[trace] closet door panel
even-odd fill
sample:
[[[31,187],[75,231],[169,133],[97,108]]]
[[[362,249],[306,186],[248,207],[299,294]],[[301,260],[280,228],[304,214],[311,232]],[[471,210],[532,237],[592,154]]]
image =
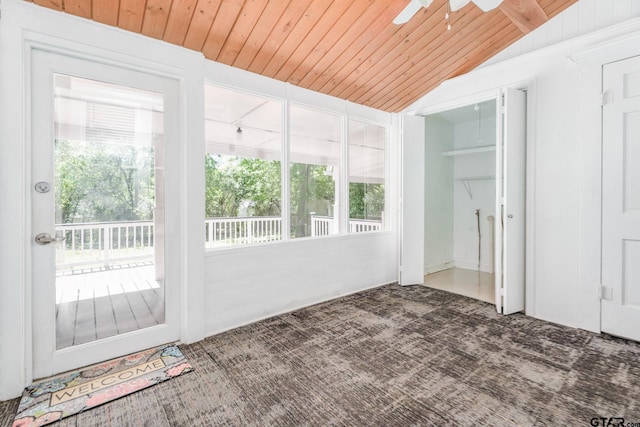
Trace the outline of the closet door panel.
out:
[[[525,92],[510,88],[504,90],[503,136],[502,153],[502,192],[497,194],[502,194],[502,293],[502,314],[510,314],[524,310],[525,306],[525,178],[526,98]]]
[[[404,285],[422,284],[424,280],[424,183],[425,121],[424,117],[404,115],[402,118],[401,131],[402,158],[401,225],[400,259],[399,284]]]

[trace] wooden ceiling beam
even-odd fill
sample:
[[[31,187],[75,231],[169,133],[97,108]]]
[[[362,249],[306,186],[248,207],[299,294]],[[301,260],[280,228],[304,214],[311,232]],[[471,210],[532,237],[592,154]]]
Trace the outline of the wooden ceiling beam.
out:
[[[400,111],[409,106],[418,99],[414,93],[427,93],[439,86],[444,81],[469,71],[521,38],[524,34],[507,19],[502,13],[497,13],[503,20],[509,23],[508,26],[500,25],[504,28],[495,35],[490,37],[479,47],[474,47],[479,50],[484,50],[486,56],[485,60],[478,58],[474,61],[469,59],[469,53],[465,51],[460,51],[460,58],[449,57],[435,69],[427,69],[425,75],[431,77],[425,80],[418,79],[402,97],[403,87],[393,90],[394,97],[390,97],[386,103],[378,101],[367,100],[363,103],[372,107],[395,112]],[[575,2],[575,0],[565,0],[564,2],[555,0],[542,0],[542,4],[548,16],[554,16]],[[498,25],[496,22],[486,22],[486,27],[492,27]],[[404,80],[403,78],[397,80]]]
[[[554,0],[540,0],[539,4],[543,9],[548,17],[551,19],[566,9],[578,0],[560,0],[562,1]]]
[[[500,4],[499,8],[525,35],[549,20],[548,16],[536,0],[505,0]]]

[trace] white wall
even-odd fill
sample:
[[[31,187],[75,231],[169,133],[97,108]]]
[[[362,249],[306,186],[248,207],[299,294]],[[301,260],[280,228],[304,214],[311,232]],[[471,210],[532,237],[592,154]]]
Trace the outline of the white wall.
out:
[[[452,124],[437,115],[428,115],[425,120],[426,125],[425,132],[425,206],[424,225],[425,235],[424,239],[425,249],[425,274],[435,272],[453,266],[453,237],[454,229],[453,220],[454,216],[453,189],[453,159],[449,157],[443,157],[442,152],[453,150],[454,128]]]
[[[633,6],[628,13],[615,17],[620,24],[498,63],[483,67],[466,75],[448,81],[407,109],[404,113],[423,114],[434,109],[467,103],[481,94],[496,93],[502,87],[509,86],[528,89],[527,106],[527,306],[527,314],[546,320],[599,332],[600,306],[597,292],[599,281],[599,193],[600,183],[599,94],[601,82],[597,75],[603,62],[624,58],[634,47],[617,50],[617,44],[630,45],[623,40],[637,37],[640,26],[640,19],[624,21],[638,11]],[[591,49],[607,60],[579,65],[573,58]],[[552,20],[539,31],[547,31],[556,23]],[[596,10],[609,0],[598,0]],[[610,42],[615,48],[607,47]]]
[[[487,218],[490,214],[495,217],[495,192],[496,180],[467,181],[472,194],[471,198],[462,181],[456,180],[454,184],[454,222],[453,229],[454,263],[456,267],[476,270],[478,266],[478,229],[477,218],[475,214],[476,209],[480,210],[481,255],[480,264],[481,271],[493,272],[493,255],[492,250],[493,232],[492,225]],[[454,149],[462,149],[477,146],[495,145],[496,121],[495,116],[481,119],[480,134],[481,142],[478,142],[478,125],[477,121],[456,124],[454,128]],[[454,180],[466,177],[495,176],[496,172],[495,151],[454,156]]]
[[[182,342],[194,342],[207,335],[330,298],[397,280],[398,234],[398,143],[392,139],[389,144],[388,187],[390,201],[386,212],[390,231],[272,244],[256,247],[204,252],[204,103],[203,86],[206,79],[280,97],[285,96],[297,102],[352,114],[357,117],[377,122],[392,123],[389,114],[310,92],[204,60],[201,54],[149,38],[68,15],[18,0],[2,0],[0,25],[0,183],[0,193],[3,197],[0,219],[6,226],[0,244],[0,385],[0,400],[18,396],[31,379],[31,288],[30,169],[31,149],[27,138],[28,118],[29,57],[25,41],[33,39],[62,51],[72,50],[80,56],[97,57],[120,64],[170,74],[180,81],[181,93],[180,216],[181,256],[179,261],[182,292]]]

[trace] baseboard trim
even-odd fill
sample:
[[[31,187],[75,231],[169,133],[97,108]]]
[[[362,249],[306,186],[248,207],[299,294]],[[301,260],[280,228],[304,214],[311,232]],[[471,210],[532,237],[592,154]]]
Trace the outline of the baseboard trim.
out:
[[[454,267],[463,269],[472,270],[478,270],[478,264],[476,263],[467,262],[463,261],[454,261],[453,264]],[[489,273],[493,273],[493,269],[491,265],[489,264],[481,264],[480,267],[480,271],[482,272]]]
[[[425,270],[425,275],[431,274],[434,273],[452,268],[455,266],[453,261],[449,261],[444,263],[432,266],[426,267]]]

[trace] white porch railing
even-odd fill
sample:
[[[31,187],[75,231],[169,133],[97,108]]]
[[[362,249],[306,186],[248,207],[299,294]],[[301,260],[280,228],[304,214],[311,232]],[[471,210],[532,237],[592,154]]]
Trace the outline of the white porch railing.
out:
[[[56,236],[65,236],[65,242],[56,245],[56,269],[63,270],[87,266],[109,268],[114,264],[135,261],[152,261],[154,252],[154,221],[133,221],[127,222],[60,224],[55,226]],[[207,248],[235,245],[241,245],[282,240],[282,221],[280,217],[242,217],[240,218],[212,218],[205,220],[205,240]],[[330,217],[311,216],[312,236],[322,236],[331,234],[334,219]],[[381,221],[356,220],[352,219],[349,223],[349,232],[354,233],[381,230]]]
[[[331,234],[334,224],[334,217],[315,216],[311,216],[311,236],[323,236]],[[382,226],[382,221],[369,220],[349,219],[349,233],[355,233],[381,230]]]
[[[311,236],[321,236],[330,235],[332,231],[334,222],[334,217],[326,217],[311,215]]]
[[[280,217],[237,217],[235,218],[213,218],[205,220],[205,246],[209,248],[230,245],[242,245],[281,240],[282,232],[282,221]]]
[[[135,221],[131,222],[86,223],[74,224],[58,224],[55,228],[57,236],[63,235],[66,241],[56,246],[56,266],[58,270],[89,265],[98,265],[108,268],[115,262],[128,261],[138,261],[144,259],[151,260],[153,256],[154,236],[154,225],[152,221]]]
[[[352,233],[375,231],[381,230],[382,226],[382,221],[370,220],[359,220],[349,219],[349,232]]]

